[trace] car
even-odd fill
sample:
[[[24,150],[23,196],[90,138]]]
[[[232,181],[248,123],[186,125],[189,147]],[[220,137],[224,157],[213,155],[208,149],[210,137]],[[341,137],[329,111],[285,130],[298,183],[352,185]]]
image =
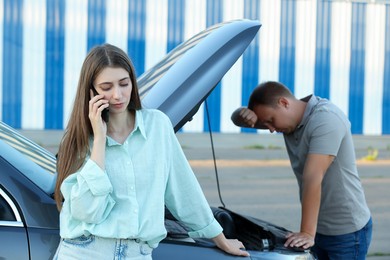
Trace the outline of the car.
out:
[[[0,121],[0,259],[52,259],[59,242],[59,214],[53,196],[56,178],[56,156],[27,138],[5,123]],[[186,122],[190,121],[204,101],[225,74],[245,50],[262,26],[258,21],[244,20],[235,20],[218,24],[207,29],[178,46],[168,54],[157,64],[138,78],[140,95],[144,107],[158,109],[166,113],[172,122],[175,131],[179,130]],[[167,231],[167,236],[153,252],[153,259],[286,259],[315,259],[309,250],[293,249],[284,247],[285,236],[289,230],[259,219],[237,213],[223,207],[212,207],[213,214],[223,228],[224,235],[229,238],[237,238],[242,241],[251,256],[246,258],[231,256],[218,249],[211,239],[191,239],[187,233],[188,229],[184,224],[178,221],[166,210],[165,224]]]

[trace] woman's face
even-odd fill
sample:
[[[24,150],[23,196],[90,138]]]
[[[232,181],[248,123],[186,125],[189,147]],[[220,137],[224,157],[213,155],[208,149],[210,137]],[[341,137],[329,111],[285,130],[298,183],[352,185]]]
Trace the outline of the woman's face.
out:
[[[120,113],[127,110],[131,98],[132,88],[132,83],[129,74],[125,69],[117,67],[107,67],[101,71],[96,78],[93,85],[98,93],[104,95],[104,99],[109,100],[109,109],[110,113]]]

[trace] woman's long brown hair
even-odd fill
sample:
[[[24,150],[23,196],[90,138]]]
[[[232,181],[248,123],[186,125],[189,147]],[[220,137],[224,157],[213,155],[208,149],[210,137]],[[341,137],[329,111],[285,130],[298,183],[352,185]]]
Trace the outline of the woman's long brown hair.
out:
[[[54,197],[56,201],[58,210],[61,210],[64,198],[60,190],[61,185],[66,178],[80,169],[84,162],[90,149],[89,144],[89,139],[93,134],[92,127],[88,116],[89,110],[90,91],[96,78],[103,69],[107,67],[111,67],[122,68],[128,71],[132,84],[132,88],[131,99],[128,108],[130,110],[136,110],[141,109],[141,102],[139,96],[135,72],[133,65],[126,53],[120,49],[110,44],[104,44],[93,48],[86,57],[82,66],[73,108],[68,124],[65,130],[64,135],[60,144],[57,159],[57,178]]]

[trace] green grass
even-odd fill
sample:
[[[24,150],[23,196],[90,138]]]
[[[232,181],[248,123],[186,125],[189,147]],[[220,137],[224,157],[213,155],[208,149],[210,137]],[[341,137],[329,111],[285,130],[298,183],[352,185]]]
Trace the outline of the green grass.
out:
[[[265,149],[265,146],[261,145],[252,145],[248,146],[245,146],[244,149],[254,149],[261,150]]]
[[[266,149],[273,150],[278,150],[282,148],[279,146],[272,145],[272,144],[267,146],[267,147],[263,145],[257,144],[253,144],[255,145],[245,146],[244,149],[251,149],[262,150]]]
[[[381,257],[390,256],[390,254],[389,253],[385,253],[375,252],[377,253],[372,253],[367,255],[367,256],[372,257],[376,256]]]
[[[279,146],[271,145],[270,145],[269,144],[268,149],[275,150],[283,149]]]

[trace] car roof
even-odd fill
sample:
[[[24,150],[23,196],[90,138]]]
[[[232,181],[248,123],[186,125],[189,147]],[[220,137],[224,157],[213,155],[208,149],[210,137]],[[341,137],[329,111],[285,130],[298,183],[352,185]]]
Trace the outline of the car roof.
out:
[[[139,77],[137,81],[143,107],[158,109],[165,113],[170,119],[176,132],[187,122],[191,120],[201,104],[207,97],[226,73],[242,54],[255,36],[261,25],[258,21],[244,20],[231,21],[217,24],[199,33],[178,46],[170,52],[158,63]],[[50,196],[54,191],[56,174],[56,158],[50,153],[32,141],[26,138],[4,123],[0,121],[0,156],[7,157],[27,177]]]

